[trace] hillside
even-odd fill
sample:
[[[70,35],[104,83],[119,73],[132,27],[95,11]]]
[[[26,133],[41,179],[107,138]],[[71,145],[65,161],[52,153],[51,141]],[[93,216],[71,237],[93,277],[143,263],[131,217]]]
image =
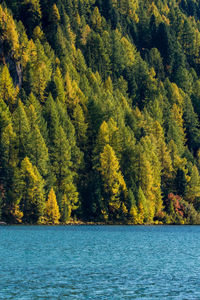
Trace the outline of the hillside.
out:
[[[200,130],[199,126],[200,108],[200,2],[193,0],[157,0],[153,1],[137,0],[5,0],[0,4],[0,184],[1,220],[8,223],[55,224],[78,220],[93,222],[141,224],[200,224]]]

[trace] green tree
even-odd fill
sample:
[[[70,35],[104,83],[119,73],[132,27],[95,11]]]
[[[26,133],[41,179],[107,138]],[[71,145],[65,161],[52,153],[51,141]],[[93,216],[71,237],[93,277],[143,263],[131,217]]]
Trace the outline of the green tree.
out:
[[[42,15],[40,4],[39,0],[24,0],[23,3],[21,14],[22,19],[27,29],[29,35],[31,35],[32,32],[35,27],[40,23]]]
[[[62,223],[66,223],[70,220],[71,212],[72,211],[70,205],[69,201],[67,199],[66,194],[64,194],[62,199],[61,206],[61,221]]]
[[[23,103],[19,100],[18,102],[18,106],[12,116],[13,122],[13,127],[15,131],[17,138],[18,159],[23,159],[26,155],[27,146],[29,142],[29,139],[28,139],[30,131],[30,126],[25,110]]]
[[[76,130],[76,132],[77,140],[80,146],[84,145],[84,142],[85,144],[87,137],[86,139],[87,127],[88,127],[86,122],[85,121],[85,117],[83,113],[83,111],[80,105],[77,105],[74,109],[73,114],[74,126]]]
[[[44,115],[47,123],[48,128],[49,128],[48,132],[49,136],[49,143],[51,144],[56,135],[56,131],[57,131],[60,124],[59,114],[58,113],[56,105],[54,99],[53,99],[51,94],[50,93],[45,103]]]
[[[42,176],[45,177],[48,175],[49,169],[49,158],[48,149],[43,138],[37,125],[33,128],[29,135],[29,141],[27,149],[27,153],[29,157],[31,162],[35,165]]]
[[[57,68],[54,75],[55,92],[56,95],[54,96],[58,97],[59,101],[62,103],[66,102],[65,101],[66,93],[65,94],[64,84],[61,72],[58,66]]]
[[[75,128],[67,112],[67,110],[64,104],[57,99],[56,104],[60,120],[61,125],[64,131],[65,131],[66,137],[69,142],[69,144],[71,148],[71,160],[73,164],[73,170],[78,170],[81,166],[83,163],[83,154],[80,150],[80,149],[77,145],[77,138]]]
[[[193,151],[194,155],[196,152],[200,147],[200,139],[199,126],[199,122],[197,114],[194,111],[194,109],[190,98],[188,97],[187,96],[185,100],[185,105],[184,114],[183,116],[185,121],[186,135],[187,139],[187,143],[190,150]]]
[[[37,98],[35,97],[33,93],[31,93],[28,98],[26,103],[27,107],[26,111],[30,124],[30,128],[32,129],[36,125],[38,126],[41,133],[45,141],[46,142],[48,138],[47,122],[46,121],[43,114],[44,114],[44,110]]]
[[[195,204],[197,204],[200,200],[200,179],[199,172],[195,164],[192,168],[190,179],[190,180],[187,186],[186,191],[186,198],[191,202]]]
[[[59,201],[60,204],[63,196],[65,194],[72,208],[74,208],[74,209],[78,207],[78,193],[76,187],[74,183],[74,178],[75,174],[71,169],[72,165],[71,158],[71,151],[68,140],[66,138],[65,132],[61,126],[59,126],[57,133],[53,141],[53,146],[51,156],[50,155],[53,171],[56,177],[56,192],[61,195]]]
[[[15,191],[18,202],[23,213],[23,219],[22,217],[23,222],[28,223],[39,223],[42,219],[44,212],[45,205],[44,190],[44,182],[36,167],[32,165],[28,157],[25,157],[21,164],[20,170],[16,170],[14,179]]]
[[[176,192],[178,195],[183,196],[185,195],[187,183],[185,174],[183,170],[182,169],[178,169],[176,175],[175,180],[175,184]]]
[[[1,158],[1,167],[4,174],[5,182],[8,189],[10,185],[11,186],[14,168],[15,168],[18,162],[16,152],[16,135],[14,131],[11,123],[3,130],[1,140],[1,149],[2,153]]]
[[[139,187],[138,192],[137,199],[138,197],[138,212],[137,221],[139,224],[143,224],[147,221],[149,220],[149,212],[147,208],[147,201],[145,196],[141,188],[142,187]]]

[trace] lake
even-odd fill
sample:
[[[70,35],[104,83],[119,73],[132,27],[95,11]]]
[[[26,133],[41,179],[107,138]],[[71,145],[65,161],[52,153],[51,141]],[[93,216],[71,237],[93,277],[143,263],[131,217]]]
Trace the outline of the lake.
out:
[[[200,299],[200,226],[65,226],[51,227],[45,226],[0,226],[0,299],[28,300],[35,299],[145,299]]]

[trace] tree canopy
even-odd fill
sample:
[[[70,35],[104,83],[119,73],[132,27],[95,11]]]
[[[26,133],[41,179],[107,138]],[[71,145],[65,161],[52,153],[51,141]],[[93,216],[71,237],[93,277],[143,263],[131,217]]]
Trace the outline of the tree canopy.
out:
[[[115,1],[101,0],[74,1],[68,0],[51,1],[43,0],[0,0],[0,218],[7,223],[31,223],[64,224],[77,220],[110,223],[143,224],[171,224],[198,223],[200,211],[200,40],[200,2],[194,0],[182,1],[156,0],[158,1],[132,0]]]

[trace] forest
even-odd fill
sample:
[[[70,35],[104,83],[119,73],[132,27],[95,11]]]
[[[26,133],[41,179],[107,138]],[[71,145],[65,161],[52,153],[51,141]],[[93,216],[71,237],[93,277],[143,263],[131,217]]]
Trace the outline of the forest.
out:
[[[110,224],[200,224],[200,50],[200,2],[195,0],[6,0],[0,2],[0,220],[10,224],[65,224],[77,221]]]

